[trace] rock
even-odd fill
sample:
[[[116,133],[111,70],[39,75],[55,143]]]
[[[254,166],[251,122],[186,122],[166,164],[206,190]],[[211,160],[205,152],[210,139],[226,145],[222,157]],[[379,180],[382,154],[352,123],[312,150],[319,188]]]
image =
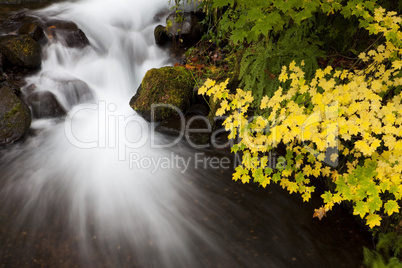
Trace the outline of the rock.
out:
[[[22,138],[27,132],[30,126],[31,122],[31,114],[29,109],[13,92],[13,90],[3,85],[0,89],[0,145],[7,145],[12,143]]]
[[[1,21],[1,23],[0,32],[4,34],[5,35],[14,35],[20,32],[19,31],[19,30],[23,25],[31,23],[39,25],[41,25],[41,21],[39,18],[31,16],[27,13],[28,9],[22,9],[22,6],[20,11],[19,11],[10,16],[8,16],[5,20]]]
[[[170,39],[166,32],[166,28],[164,26],[160,25],[158,25],[154,30],[154,35],[155,41],[158,46],[164,46],[170,43],[171,41],[171,37]]]
[[[41,67],[41,49],[39,44],[32,38],[28,35],[23,35],[17,36],[10,35],[6,36],[0,37],[0,51],[11,64],[22,67],[33,68],[35,69]]]
[[[145,119],[149,121],[160,121],[169,119],[177,116],[179,112],[185,112],[190,105],[191,98],[193,94],[193,88],[195,83],[190,72],[183,67],[164,67],[157,69],[152,69],[148,71],[144,77],[140,86],[136,93],[130,101],[130,106]],[[154,115],[152,119],[151,109],[153,104],[160,104],[156,108],[154,105]]]
[[[62,117],[66,115],[66,111],[64,110],[54,94],[48,91],[37,91],[32,93],[28,96],[26,100],[28,105],[31,107],[34,118],[53,118]]]
[[[24,24],[19,28],[18,33],[21,35],[26,34],[33,38],[36,41],[41,44],[47,43],[46,42],[46,40],[44,32],[42,28],[35,22],[28,22]]]
[[[2,34],[15,34],[18,30],[24,23],[25,22],[27,17],[25,13],[23,12],[19,12],[9,16],[1,22],[1,25],[0,30]]]
[[[80,29],[78,27],[74,22],[68,21],[55,20],[51,20],[46,23],[47,30],[47,34],[49,39],[54,39],[60,42],[66,46],[72,48],[82,48],[90,44],[90,43],[84,32]]]
[[[171,38],[175,38],[178,43],[188,47],[193,45],[197,43],[201,38],[204,34],[205,30],[204,26],[200,23],[200,19],[201,15],[199,15],[192,11],[191,12],[183,11],[173,11],[166,19],[167,26],[166,31],[167,36]]]
[[[72,106],[82,103],[90,101],[94,99],[93,93],[92,92],[88,85],[84,82],[80,80],[70,80],[68,81],[64,81],[60,82],[62,89],[63,92],[69,105]]]
[[[21,92],[21,90],[20,86],[15,83],[16,82],[11,80],[7,80],[5,81],[1,81],[0,83],[0,87],[6,87],[11,90],[12,90],[18,97]]]

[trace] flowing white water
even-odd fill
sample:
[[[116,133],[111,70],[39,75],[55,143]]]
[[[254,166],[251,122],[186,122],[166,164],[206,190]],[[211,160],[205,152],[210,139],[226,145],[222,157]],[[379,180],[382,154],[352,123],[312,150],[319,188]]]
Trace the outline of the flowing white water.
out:
[[[150,132],[148,124],[129,107],[128,103],[138,87],[145,72],[151,68],[166,65],[168,57],[166,53],[155,46],[153,39],[153,30],[157,24],[153,20],[155,13],[168,9],[166,0],[88,0],[57,4],[36,13],[41,17],[74,21],[86,34],[92,45],[82,50],[68,48],[57,42],[53,43],[46,49],[42,69],[38,74],[27,79],[28,83],[36,85],[36,90],[53,92],[64,107],[70,111],[65,121],[38,120],[33,123],[39,134],[28,139],[23,145],[14,147],[1,159],[3,172],[9,183],[1,192],[11,200],[19,200],[21,207],[17,222],[23,224],[29,223],[30,228],[39,229],[53,216],[58,221],[66,219],[61,225],[79,239],[78,247],[85,262],[93,253],[93,239],[99,241],[97,246],[111,263],[120,264],[121,260],[114,259],[113,251],[124,247],[141,267],[192,267],[200,265],[194,256],[194,239],[209,244],[210,240],[188,216],[187,197],[197,198],[197,191],[186,183],[183,167],[166,161],[175,157],[171,151],[153,148],[152,143],[164,144],[164,139]],[[72,81],[84,81],[89,87],[95,98],[88,103],[78,105],[68,98],[70,88],[62,85]],[[157,161],[166,163],[164,167],[156,166]],[[192,215],[197,215],[197,211],[192,211]]]

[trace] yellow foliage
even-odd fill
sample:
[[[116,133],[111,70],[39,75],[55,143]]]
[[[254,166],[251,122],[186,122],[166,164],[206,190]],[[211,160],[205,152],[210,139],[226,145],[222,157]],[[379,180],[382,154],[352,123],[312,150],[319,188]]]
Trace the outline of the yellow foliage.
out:
[[[391,12],[385,13],[385,9],[379,8],[375,12],[368,29],[374,34],[384,34],[386,41],[375,49],[360,54],[358,58],[369,64],[365,70],[333,70],[331,66],[317,70],[314,77],[308,82],[302,69],[294,61],[288,66],[283,66],[278,80],[290,87],[285,89],[280,86],[271,98],[264,96],[260,103],[261,114],[269,114],[268,119],[260,116],[250,121],[246,113],[253,100],[251,93],[238,89],[233,94],[226,88],[228,81],[218,84],[209,79],[200,89],[198,93],[212,96],[221,103],[216,115],[229,114],[224,123],[225,128],[231,131],[229,138],[239,137],[240,141],[231,150],[243,150],[243,166],[240,173],[236,172],[233,179],[240,179],[244,183],[250,181],[250,174],[264,187],[272,181],[277,182],[291,193],[296,192],[302,195],[304,201],[308,201],[314,189],[310,184],[310,177],[322,177],[333,181],[336,186],[335,190],[322,195],[324,205],[313,214],[320,218],[336,204],[348,200],[354,203],[354,214],[364,218],[371,228],[380,225],[381,219],[380,213],[392,214],[398,213],[400,208],[397,203],[402,197],[401,177],[402,173],[402,95],[398,94],[384,100],[385,93],[402,84],[401,72],[402,66],[402,42],[398,41],[402,35],[400,28],[402,19]],[[281,142],[285,144],[287,153],[275,171],[264,172],[270,163],[260,157],[275,149]],[[379,193],[388,193],[388,200],[382,200]],[[305,96],[303,101],[298,102],[296,97]]]

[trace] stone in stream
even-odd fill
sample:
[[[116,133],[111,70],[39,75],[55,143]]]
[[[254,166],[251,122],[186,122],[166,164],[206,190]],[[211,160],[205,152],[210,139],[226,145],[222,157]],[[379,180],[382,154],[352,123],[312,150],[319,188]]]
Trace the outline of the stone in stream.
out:
[[[166,32],[166,28],[164,26],[160,25],[158,25],[154,30],[154,35],[155,41],[158,46],[164,46],[170,43],[171,41],[171,37],[170,39]]]
[[[12,35],[9,35],[0,37],[0,51],[10,64],[17,66],[31,68],[35,69],[41,67],[41,47],[33,38],[28,35],[22,35],[18,36]]]
[[[177,11],[173,11],[167,16],[166,21],[166,27],[159,25],[155,28],[154,33],[155,41],[157,45],[162,46],[166,45],[172,42],[177,46],[191,47],[197,43],[201,38],[205,32],[205,28],[201,22],[205,15],[204,13],[200,12]]]
[[[20,139],[25,135],[29,128],[31,123],[31,114],[29,108],[14,94],[13,89],[3,85],[0,89],[0,145],[7,145],[12,143]]]
[[[88,84],[78,79],[74,79],[72,80],[60,81],[60,86],[62,87],[62,91],[69,105],[72,106],[82,103],[90,101],[94,99],[94,96]]]
[[[40,27],[38,23],[34,22],[27,22],[21,26],[18,31],[18,34],[22,35],[25,34],[29,35],[31,37],[40,44],[42,44],[46,43],[46,38],[43,30],[42,27]]]
[[[37,91],[32,93],[28,96],[26,100],[29,106],[31,107],[33,116],[36,118],[55,118],[65,116],[66,112],[59,102],[54,94],[48,91]]]
[[[53,39],[59,42],[68,47],[73,48],[82,48],[90,44],[90,43],[84,32],[72,21],[51,20],[46,22],[46,28],[47,35],[49,39]]]
[[[130,106],[145,119],[149,121],[161,121],[177,117],[179,112],[185,112],[190,106],[191,98],[193,94],[193,89],[195,82],[190,72],[183,67],[164,67],[157,69],[152,69],[148,71],[144,77],[140,86],[136,93],[130,101]],[[152,107],[154,107],[154,114],[152,114]],[[151,105],[159,105],[157,107]]]

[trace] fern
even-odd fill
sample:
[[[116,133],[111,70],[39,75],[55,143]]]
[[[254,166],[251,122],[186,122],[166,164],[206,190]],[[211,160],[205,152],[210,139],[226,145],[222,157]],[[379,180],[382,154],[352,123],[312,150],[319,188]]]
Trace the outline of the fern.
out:
[[[268,42],[259,42],[247,49],[243,55],[241,60],[239,77],[241,81],[240,86],[247,90],[252,92],[256,101],[254,105],[259,106],[262,95],[272,96],[279,85],[278,76],[283,65],[287,65],[294,60],[299,64],[303,59],[305,63],[307,77],[311,77],[318,67],[317,58],[324,55],[320,49],[318,39],[310,33],[315,21],[310,19],[303,22],[299,25],[294,25],[287,29],[283,30],[278,39],[274,42],[272,37]]]
[[[378,243],[375,250],[370,250],[364,247],[364,261],[366,266],[372,268],[382,268],[380,267],[389,268],[402,268],[402,263],[400,259],[402,251],[402,237],[394,232],[389,232],[391,233],[380,234]]]

